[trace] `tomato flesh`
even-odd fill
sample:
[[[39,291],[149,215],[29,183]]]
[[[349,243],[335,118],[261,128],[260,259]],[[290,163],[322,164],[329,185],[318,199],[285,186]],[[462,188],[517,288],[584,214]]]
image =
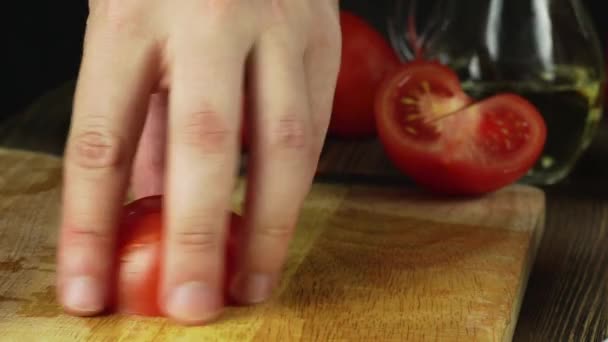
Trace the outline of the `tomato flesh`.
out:
[[[150,196],[133,201],[125,206],[118,237],[118,247],[116,255],[116,276],[113,304],[115,310],[124,313],[142,316],[164,316],[159,303],[159,299],[163,230],[162,204],[163,196]],[[240,216],[232,212],[226,251],[226,282],[233,272],[234,262],[235,240],[236,230],[240,224]]]
[[[450,69],[435,62],[416,61],[405,64],[393,75],[385,80],[376,98],[376,117],[379,137],[389,157],[396,166],[420,185],[430,190],[446,194],[473,195],[494,191],[517,180],[531,168],[541,153],[546,137],[546,127],[541,115],[531,103],[516,94],[500,94],[476,103],[462,91],[457,77]]]
[[[429,121],[433,122],[443,115],[460,109],[471,103],[471,99],[460,90],[457,76],[450,70],[438,64],[432,63],[411,62],[407,68],[414,68],[401,79],[396,79],[396,89],[390,96],[394,120],[401,123],[404,133],[414,140],[429,141],[437,139],[440,134],[437,124],[428,124]],[[432,74],[433,70],[440,71],[436,74]]]
[[[533,133],[529,123],[521,112],[515,111],[509,106],[504,105],[497,108],[487,108],[484,114],[479,127],[479,143],[485,150],[485,154],[497,158],[508,156],[511,154],[516,154],[520,149],[524,149],[526,143],[530,138]]]

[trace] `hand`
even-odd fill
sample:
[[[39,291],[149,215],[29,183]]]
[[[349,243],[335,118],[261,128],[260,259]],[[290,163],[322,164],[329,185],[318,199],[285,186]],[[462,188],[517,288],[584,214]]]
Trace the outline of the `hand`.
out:
[[[239,158],[241,116],[243,95],[247,94],[251,141],[243,235],[235,282],[229,285],[233,297],[243,303],[255,303],[267,299],[277,283],[302,203],[309,190],[328,126],[340,59],[340,32],[337,0],[262,0],[250,1],[222,0],[146,1],[91,0],[84,52],[74,103],[74,114],[66,148],[61,236],[58,257],[58,295],[67,312],[78,315],[95,315],[105,309],[110,291],[117,223],[131,175],[136,193],[144,195],[162,191],[166,195],[165,212],[167,232],[163,266],[161,304],[167,315],[184,324],[198,324],[212,320],[220,314],[223,304],[224,243],[228,224],[231,194],[234,187]]]

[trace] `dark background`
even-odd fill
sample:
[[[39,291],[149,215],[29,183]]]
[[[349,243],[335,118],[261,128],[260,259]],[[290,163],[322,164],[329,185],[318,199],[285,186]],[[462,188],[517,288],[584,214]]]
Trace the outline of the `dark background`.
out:
[[[21,111],[29,104],[46,91],[76,77],[80,61],[83,35],[87,13],[87,0],[42,1],[31,2],[27,1],[17,2],[18,8],[9,10],[3,9],[3,21],[8,33],[3,48],[8,59],[4,66],[5,70],[3,80],[7,91],[1,92],[6,98],[2,100],[4,108],[0,112],[0,121],[7,116]],[[352,10],[362,15],[381,31],[385,31],[384,20],[390,0],[348,0],[341,3],[342,8]],[[604,14],[599,7],[604,0],[583,0],[593,18],[601,38],[608,37],[606,21],[608,13]]]

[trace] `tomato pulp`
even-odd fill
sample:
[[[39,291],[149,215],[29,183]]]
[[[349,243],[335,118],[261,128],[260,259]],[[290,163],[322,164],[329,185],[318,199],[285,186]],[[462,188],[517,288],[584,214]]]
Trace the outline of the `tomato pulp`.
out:
[[[125,206],[118,237],[118,248],[116,256],[116,283],[113,306],[117,310],[125,313],[143,316],[163,316],[159,303],[159,284],[161,264],[163,230],[162,217],[162,196],[150,196],[133,201]],[[240,216],[232,212],[229,236],[226,251],[227,255],[226,282],[231,274],[233,268],[236,230],[240,224]]]
[[[400,61],[396,53],[382,35],[361,18],[347,11],[340,11],[340,17],[342,36],[342,44],[341,63],[334,96],[333,109],[328,132],[331,136],[343,138],[361,138],[376,136],[374,112],[374,95],[381,82],[386,75],[397,67]]]
[[[450,69],[436,62],[418,60],[402,64],[398,70],[385,79],[377,94],[375,108],[378,134],[388,156],[396,166],[420,185],[430,190],[444,194],[461,195],[476,195],[494,191],[519,179],[531,168],[541,154],[546,138],[546,128],[543,118],[533,105],[520,96],[508,93],[498,95],[476,102],[462,91],[457,75]]]

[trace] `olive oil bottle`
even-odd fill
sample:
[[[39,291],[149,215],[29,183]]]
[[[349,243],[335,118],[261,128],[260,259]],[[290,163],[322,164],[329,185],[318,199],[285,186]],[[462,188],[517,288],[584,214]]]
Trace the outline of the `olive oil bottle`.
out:
[[[592,140],[602,115],[603,103],[603,87],[601,82],[597,79],[590,78],[585,69],[578,67],[565,67],[557,67],[553,76],[546,79],[540,77],[531,81],[503,82],[462,82],[463,90],[476,99],[482,99],[503,92],[510,92],[518,94],[534,104],[544,118],[547,128],[547,139],[542,153],[536,164],[520,182],[536,184],[551,184],[559,182],[569,173]]]
[[[469,0],[465,1],[435,0],[429,9],[429,2],[418,0],[391,0],[392,9],[387,19],[387,26],[392,45],[404,61],[415,59],[434,60],[452,68],[459,76],[463,89],[473,97],[482,98],[501,92],[511,92],[519,94],[536,106],[547,124],[547,138],[542,156],[521,182],[537,185],[556,184],[567,177],[592,140],[603,110],[606,55],[604,56],[596,28],[582,0]]]

